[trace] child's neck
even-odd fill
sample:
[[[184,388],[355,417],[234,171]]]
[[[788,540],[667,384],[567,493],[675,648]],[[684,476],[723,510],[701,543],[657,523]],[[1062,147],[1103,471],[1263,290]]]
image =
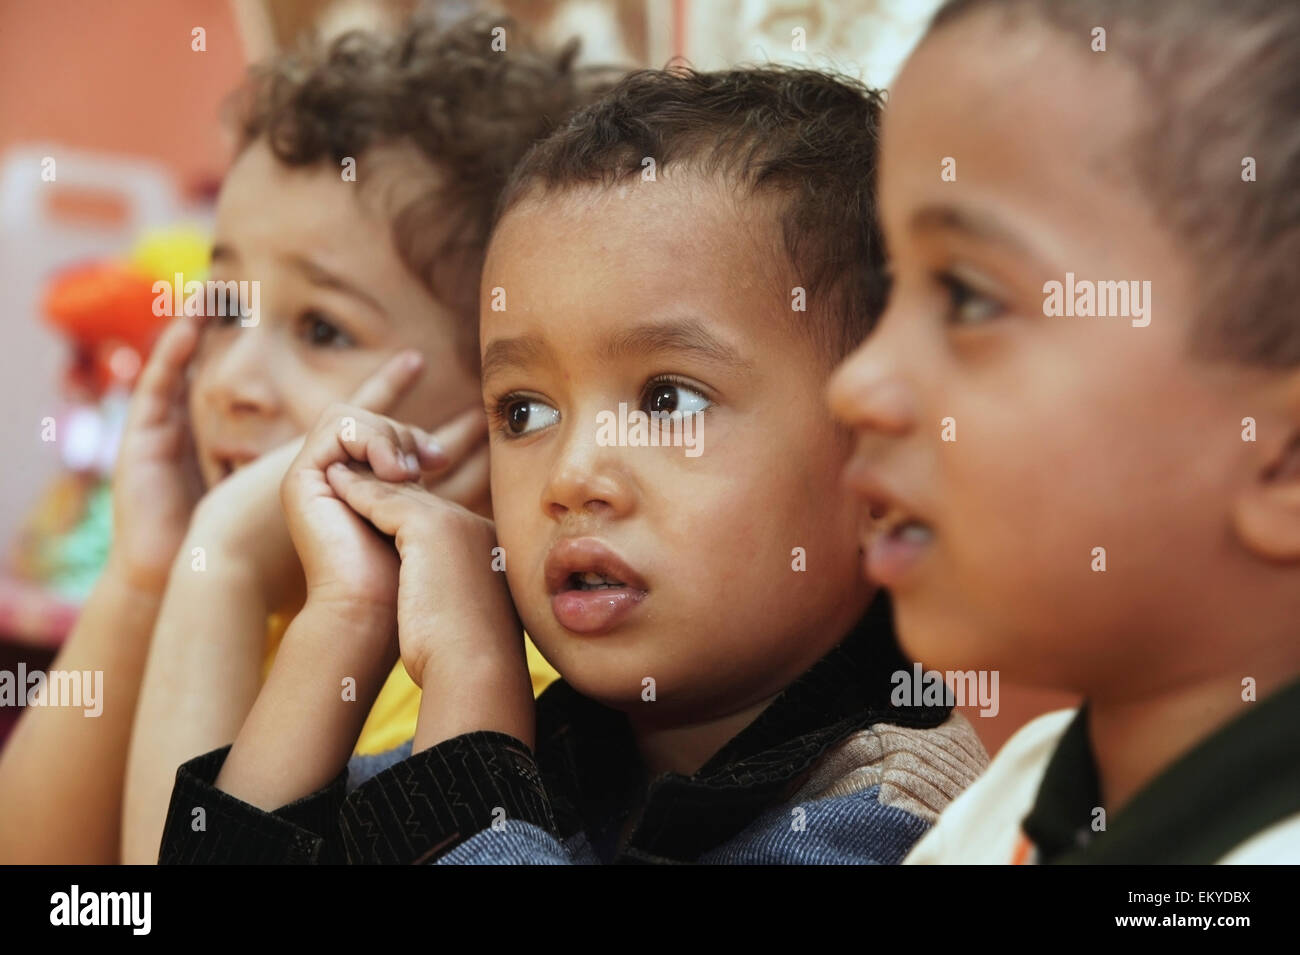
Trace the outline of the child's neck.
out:
[[[631,718],[632,728],[648,780],[669,772],[690,776],[695,773],[728,742],[756,719],[776,696],[772,696],[738,711],[706,721],[666,725],[640,723]]]
[[[1111,816],[1123,808],[1136,794],[1195,745],[1245,713],[1244,707],[1255,705],[1242,700],[1242,675],[1256,675],[1258,700],[1300,678],[1300,660],[1291,660],[1274,667],[1256,667],[1253,674],[1245,670],[1171,688],[1157,695],[1130,701],[1088,700],[1088,733],[1096,763],[1103,806]]]

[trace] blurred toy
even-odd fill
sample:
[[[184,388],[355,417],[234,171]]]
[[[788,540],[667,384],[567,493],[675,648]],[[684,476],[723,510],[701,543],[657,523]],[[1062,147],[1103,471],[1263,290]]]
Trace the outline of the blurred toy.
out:
[[[157,336],[171,318],[154,314],[154,281],[181,275],[201,279],[207,271],[209,243],[199,230],[182,227],[148,232],[137,243],[126,261],[92,262],[71,267],[54,276],[44,301],[45,318],[68,340],[71,350],[62,385],[67,403],[49,424],[65,470],[36,503],[21,531],[11,556],[12,571],[21,579],[41,585],[59,597],[79,602],[88,595],[107,557],[111,533],[111,497],[109,483],[124,422],[129,395]]]

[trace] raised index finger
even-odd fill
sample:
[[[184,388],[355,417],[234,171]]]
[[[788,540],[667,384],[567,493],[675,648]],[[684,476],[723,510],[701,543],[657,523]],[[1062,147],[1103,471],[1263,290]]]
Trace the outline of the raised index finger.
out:
[[[387,361],[355,391],[348,403],[381,414],[387,414],[409,390],[419,378],[423,368],[423,356],[415,350],[406,350]]]
[[[196,349],[199,333],[197,325],[191,318],[181,317],[174,320],[158,338],[136,384],[130,416],[132,424],[155,424],[167,418],[173,405],[180,399],[185,387],[185,370]]]

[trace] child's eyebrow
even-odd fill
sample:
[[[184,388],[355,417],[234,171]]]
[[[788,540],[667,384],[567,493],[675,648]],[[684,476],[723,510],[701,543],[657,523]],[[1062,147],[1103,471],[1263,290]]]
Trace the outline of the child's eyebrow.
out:
[[[509,368],[529,368],[551,354],[549,347],[538,335],[526,334],[513,338],[495,339],[486,346],[480,365],[480,376],[484,380]]]
[[[629,355],[641,355],[667,352],[688,353],[700,359],[714,364],[752,368],[752,362],[744,359],[738,351],[712,334],[702,321],[694,319],[679,319],[665,322],[647,322],[626,329],[607,339],[601,350],[602,357],[611,363]]]
[[[919,232],[954,232],[972,238],[993,242],[1021,255],[1032,258],[1033,254],[1019,237],[1009,228],[988,214],[974,213],[950,206],[934,205],[921,207],[911,216],[910,225],[913,230]]]
[[[383,306],[370,294],[329,269],[299,254],[285,255],[285,260],[304,274],[308,281],[317,286],[341,292],[365,304],[381,316],[386,317],[387,313]]]
[[[681,319],[664,322],[647,322],[622,330],[606,339],[600,347],[601,360],[612,363],[628,356],[647,355],[668,352],[692,354],[702,360],[715,364],[749,368],[754,363],[742,357],[738,351],[709,332],[702,322],[692,319]],[[511,338],[493,339],[484,350],[480,370],[483,381],[509,368],[524,369],[543,362],[554,354],[543,338],[534,334],[525,334]]]

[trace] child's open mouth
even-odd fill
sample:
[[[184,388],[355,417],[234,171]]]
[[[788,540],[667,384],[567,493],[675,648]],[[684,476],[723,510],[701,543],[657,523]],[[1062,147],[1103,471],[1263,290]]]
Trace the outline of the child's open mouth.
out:
[[[570,589],[587,591],[624,588],[625,584],[621,581],[599,574],[588,572],[580,574],[570,574]]]
[[[868,510],[872,523],[863,540],[864,575],[881,586],[894,588],[910,574],[928,551],[935,537],[933,527],[915,516],[910,506],[883,481],[865,458],[855,457],[845,469],[844,484],[858,495]]]
[[[872,513],[877,520],[866,547],[865,573],[875,582],[886,587],[895,587],[924,555],[934,536],[933,529],[919,520],[896,510],[885,510],[882,514],[874,507]]]
[[[648,588],[642,578],[608,547],[592,537],[560,540],[552,548],[545,565],[546,582],[556,621],[574,633],[593,634],[610,631],[632,614],[648,594]]]

